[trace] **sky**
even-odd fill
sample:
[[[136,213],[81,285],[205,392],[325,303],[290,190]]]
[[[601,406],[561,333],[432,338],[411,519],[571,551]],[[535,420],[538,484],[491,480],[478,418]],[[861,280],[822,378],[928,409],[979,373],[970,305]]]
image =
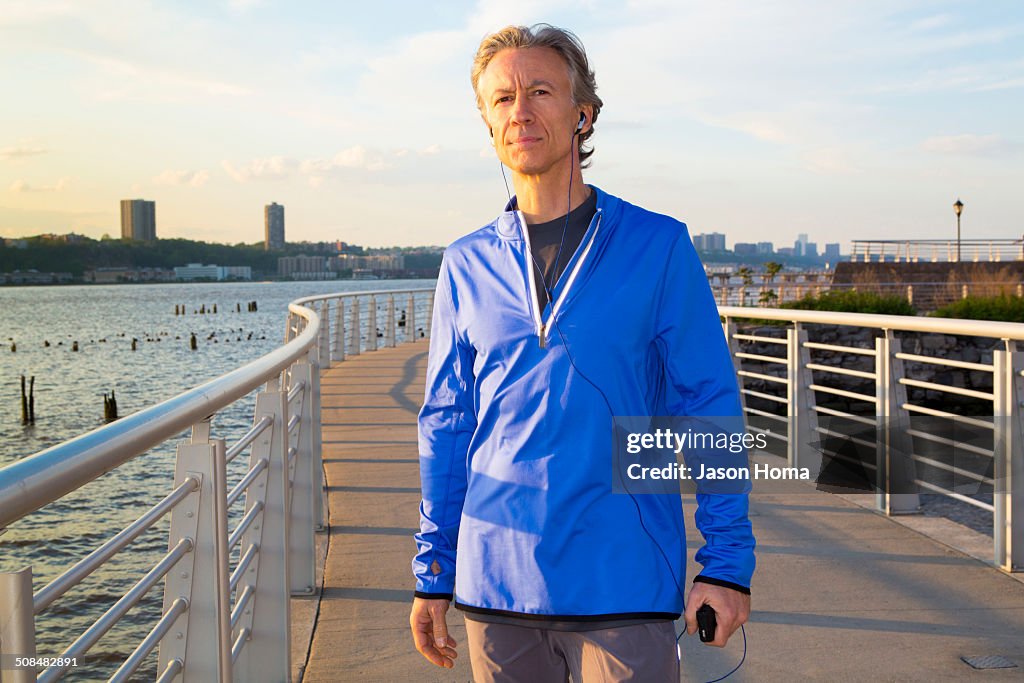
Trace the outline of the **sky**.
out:
[[[492,220],[505,204],[505,186],[469,83],[470,65],[480,38],[509,24],[549,23],[573,30],[586,46],[605,105],[595,125],[594,155],[585,180],[638,205],[685,220],[692,233],[725,232],[728,244],[767,240],[786,247],[802,232],[819,244],[864,239],[956,238],[955,200],[963,200],[963,238],[1020,238],[1024,229],[1024,4],[1017,0],[973,2],[898,0],[629,0],[340,3],[260,0],[147,1],[78,0],[0,0],[0,237],[18,237],[50,232],[119,236],[119,200],[131,197],[156,201],[157,235],[237,244],[263,240],[263,206],[275,201],[285,206],[287,241],[343,241],[370,246],[446,244]]]

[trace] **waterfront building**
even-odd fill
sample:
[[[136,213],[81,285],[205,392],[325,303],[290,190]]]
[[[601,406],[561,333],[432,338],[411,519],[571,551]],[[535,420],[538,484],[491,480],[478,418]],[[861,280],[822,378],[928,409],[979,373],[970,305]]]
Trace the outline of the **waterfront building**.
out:
[[[285,245],[285,236],[284,207],[274,202],[265,206],[265,250],[278,249],[283,249]]]
[[[761,255],[770,255],[774,253],[774,246],[772,242],[763,241],[757,243],[757,253]]]
[[[207,265],[196,263],[191,263],[187,265],[174,268],[175,279],[184,281],[195,280],[209,280],[220,281],[232,279],[239,280],[252,280],[251,267],[247,266],[218,266],[213,264]]]
[[[121,201],[121,235],[122,239],[138,241],[156,241],[155,215],[155,201],[149,201],[142,199],[126,199]]]
[[[334,279],[338,276],[336,272],[328,269],[327,257],[321,256],[310,256],[304,255],[282,257],[278,257],[278,276],[299,280],[325,280]]]

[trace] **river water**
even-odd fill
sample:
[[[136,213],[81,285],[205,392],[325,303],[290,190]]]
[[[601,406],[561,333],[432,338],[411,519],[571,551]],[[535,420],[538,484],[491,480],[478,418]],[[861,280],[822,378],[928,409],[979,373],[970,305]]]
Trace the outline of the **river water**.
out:
[[[432,287],[430,280],[362,282],[218,283],[0,288],[0,467],[103,425],[103,396],[114,390],[120,415],[125,416],[215,378],[279,347],[283,342],[288,302],[300,297],[331,292]],[[36,591],[150,508],[168,492],[173,479],[175,443],[166,443],[13,525],[0,538],[0,573],[31,566]],[[37,617],[37,655],[55,657],[146,573],[167,549],[167,517],[120,554]],[[92,648],[65,680],[106,680],[155,623],[163,603],[160,585]],[[214,417],[213,436],[233,440],[251,425],[254,394]],[[20,376],[35,377],[35,425],[21,425]],[[229,479],[237,482],[248,461],[245,456],[232,462]],[[137,679],[154,680],[156,668],[153,653]],[[188,347],[193,332],[199,343],[195,352]],[[248,311],[250,301],[257,302],[258,312]],[[423,325],[422,312],[417,312],[417,325]],[[187,312],[175,316],[175,305]]]

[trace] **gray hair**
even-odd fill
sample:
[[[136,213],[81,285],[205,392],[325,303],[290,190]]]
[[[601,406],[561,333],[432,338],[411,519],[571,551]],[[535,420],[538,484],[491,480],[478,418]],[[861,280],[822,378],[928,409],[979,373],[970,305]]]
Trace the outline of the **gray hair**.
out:
[[[589,64],[584,47],[578,37],[568,30],[541,23],[530,26],[509,26],[484,38],[480,44],[473,62],[471,80],[479,111],[484,112],[484,104],[478,90],[478,84],[481,76],[495,55],[502,50],[512,48],[546,47],[555,50],[565,61],[568,70],[574,104],[591,106],[590,128],[578,136],[578,150],[581,167],[585,169],[590,163],[585,163],[593,153],[593,147],[584,148],[584,144],[592,135],[603,102],[596,92],[597,87],[594,73]]]

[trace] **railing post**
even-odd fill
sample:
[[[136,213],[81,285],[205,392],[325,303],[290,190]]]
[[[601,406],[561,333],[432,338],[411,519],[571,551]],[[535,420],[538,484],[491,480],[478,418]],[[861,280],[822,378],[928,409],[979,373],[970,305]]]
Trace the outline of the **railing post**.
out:
[[[309,595],[315,592],[315,505],[314,483],[316,479],[313,469],[312,409],[311,404],[314,369],[309,363],[294,363],[291,368],[291,387],[303,381],[304,388],[299,397],[301,404],[299,411],[298,434],[291,434],[290,442],[296,450],[292,471],[289,531],[290,553],[289,581],[291,595]]]
[[[274,422],[253,443],[250,455],[250,469],[263,459],[267,459],[268,467],[252,484],[246,493],[245,508],[246,512],[259,502],[264,504],[261,520],[257,520],[244,534],[240,543],[240,552],[243,556],[250,546],[256,546],[256,556],[237,583],[236,597],[249,585],[253,593],[249,606],[238,624],[238,628],[248,627],[252,635],[235,664],[236,677],[241,681],[272,682],[288,680],[291,671],[290,642],[289,553],[287,517],[288,485],[285,394],[279,391],[264,391],[257,395],[254,413],[254,424],[269,416]]]
[[[388,295],[387,302],[386,330],[385,335],[385,346],[389,348],[395,347],[396,329],[395,304],[394,295]]]
[[[182,672],[173,680],[231,681],[230,629],[225,638],[224,625],[230,626],[230,596],[224,593],[220,575],[227,572],[227,518],[219,519],[217,514],[226,508],[226,486],[223,463],[217,463],[218,451],[223,458],[223,442],[195,441],[203,436],[206,428],[200,424],[193,428],[193,442],[178,445],[175,472],[175,485],[180,484],[190,475],[199,482],[198,488],[172,510],[168,548],[174,548],[181,538],[193,539],[193,548],[165,578],[164,611],[168,610],[175,599],[180,597],[188,600],[188,610],[180,616],[160,644],[158,671],[164,671],[175,658],[182,663]]]
[[[915,464],[913,458],[913,441],[908,432],[910,428],[909,413],[902,407],[907,403],[906,388],[900,381],[905,375],[903,361],[897,357],[902,345],[892,329],[886,329],[884,336],[876,337],[876,413],[878,442],[876,447],[879,457],[876,461],[879,489],[877,497],[878,509],[889,515],[914,514],[920,512],[920,503],[915,482]]]
[[[355,356],[360,354],[361,349],[360,305],[359,296],[353,296],[351,304],[349,355]]]
[[[416,319],[415,308],[415,297],[414,293],[409,293],[408,298],[408,304],[407,308],[408,312],[405,328],[406,342],[416,342],[416,330],[415,323]]]
[[[13,666],[13,656],[35,658],[35,629],[32,578],[32,567],[27,567],[17,572],[9,573],[0,573],[0,652],[5,660],[3,666]],[[4,668],[0,674],[3,683],[27,683],[36,681],[36,668],[28,667]]]
[[[309,409],[308,416],[313,483],[312,491],[314,531],[322,531],[326,529],[326,521],[324,517],[324,479],[322,453],[321,378],[320,364],[314,349],[310,349],[308,356],[308,361],[312,369],[309,390]]]
[[[369,297],[369,306],[367,330],[367,351],[376,351],[378,347],[377,326],[377,303],[376,296],[372,294]]]
[[[737,357],[736,353],[740,350],[738,342],[735,338],[737,331],[737,324],[731,319],[726,317],[722,324],[723,330],[736,376],[737,387],[741,390],[740,394],[741,408],[745,423],[746,421],[746,395],[741,391],[744,388],[743,379],[738,373],[741,368],[741,359]]]
[[[328,300],[321,300],[319,315],[321,319],[317,337],[318,343],[320,367],[325,370],[331,368],[330,337],[330,309]]]
[[[1007,341],[1005,350],[993,351],[994,371],[994,406],[996,437],[995,443],[994,538],[995,564],[1006,571],[1024,571],[1024,430],[1022,426],[1022,400],[1024,396],[1024,357],[1017,342]]]
[[[433,296],[426,296],[426,309],[424,325],[424,334],[425,338],[430,339],[432,331],[431,327],[433,320],[433,312],[434,300]]]
[[[345,299],[342,297],[337,298],[336,317],[337,323],[336,327],[335,350],[336,361],[345,361],[345,333],[344,310],[344,303]]]
[[[811,370],[806,367],[810,361],[809,352],[804,345],[807,341],[807,332],[798,321],[793,327],[787,330],[787,401],[789,417],[787,445],[787,466],[792,467],[812,467],[812,472],[816,474],[819,468],[817,463],[804,463],[800,456],[802,448],[811,448],[812,440],[817,436],[816,414],[814,410],[815,398],[811,388],[812,380]]]

